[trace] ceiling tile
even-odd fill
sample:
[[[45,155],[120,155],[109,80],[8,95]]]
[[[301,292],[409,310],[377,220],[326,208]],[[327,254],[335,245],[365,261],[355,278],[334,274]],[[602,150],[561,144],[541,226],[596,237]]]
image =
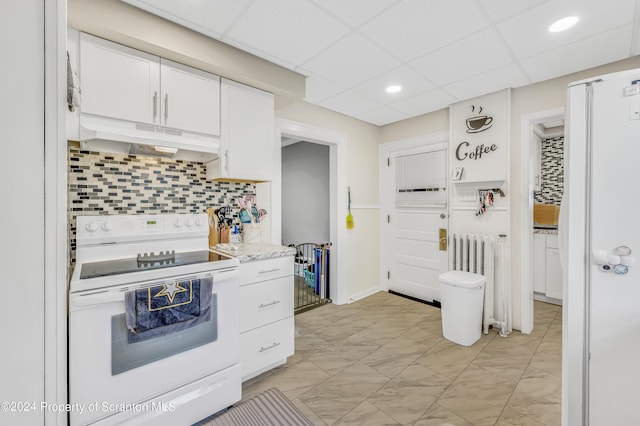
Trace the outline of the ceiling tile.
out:
[[[357,118],[375,125],[381,126],[398,121],[410,118],[410,116],[385,106],[372,110],[362,114],[357,115],[356,118]]]
[[[320,102],[320,105],[326,108],[351,116],[356,116],[363,113],[381,106],[381,104],[352,91],[347,91]]]
[[[329,81],[304,69],[298,69],[297,71],[307,76],[306,81],[306,95],[304,99],[308,102],[314,103],[318,103],[339,93],[344,91],[348,88]]]
[[[303,68],[330,81],[350,87],[372,78],[400,65],[401,63],[358,34],[352,33],[304,64]]]
[[[542,81],[623,59],[629,56],[631,42],[632,26],[628,25],[610,31],[593,36],[521,61],[521,65],[534,82]]]
[[[325,48],[349,32],[349,28],[309,2],[297,0],[256,0],[247,11],[229,31],[228,37],[232,39],[255,48],[291,63],[298,65]]]
[[[445,86],[444,89],[460,100],[462,101],[510,87],[519,87],[530,83],[516,64],[510,64],[455,83]]]
[[[419,95],[391,104],[391,107],[412,117],[423,114],[442,109],[457,101],[457,99],[451,95],[440,89],[435,89]]]
[[[424,92],[435,87],[435,86],[418,73],[407,66],[401,66],[372,79],[361,85],[354,87],[354,91],[385,104],[398,101]],[[403,88],[401,92],[390,94],[385,89],[390,85],[399,85]]]
[[[614,28],[631,23],[633,19],[635,0],[583,0],[579,2],[562,2],[554,1],[543,4],[522,14],[498,24],[497,27],[517,58],[521,59],[536,55],[541,53]],[[551,33],[547,30],[550,24],[556,20],[569,15],[579,16],[580,20],[576,26],[566,31],[558,33]]]
[[[229,27],[243,10],[249,2],[249,0],[239,0],[231,2],[224,0],[196,1],[180,2],[173,0],[122,0],[125,2],[141,8],[166,19],[207,35],[213,38],[219,38]]]
[[[385,49],[405,61],[409,61],[439,48],[459,39],[485,28],[488,24],[472,0],[458,0],[454,1],[446,0],[406,0],[391,8],[361,27],[359,31]]]
[[[311,0],[351,27],[357,27],[379,13],[386,8],[398,2],[400,0],[351,0],[347,1],[341,0]]]
[[[543,3],[551,1],[552,0],[477,0],[489,16],[492,22],[496,23],[508,18],[516,15]]]
[[[511,57],[492,29],[487,29],[419,58],[409,64],[438,85],[445,85],[512,62]]]

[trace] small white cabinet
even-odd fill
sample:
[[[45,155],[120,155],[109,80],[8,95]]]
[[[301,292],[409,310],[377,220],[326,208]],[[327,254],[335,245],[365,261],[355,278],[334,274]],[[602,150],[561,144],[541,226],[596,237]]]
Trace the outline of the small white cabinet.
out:
[[[562,272],[558,244],[558,239],[557,235],[547,235],[546,262],[546,274],[545,278],[546,284],[546,296],[556,299],[562,300],[563,296],[562,281]]]
[[[220,77],[134,49],[86,34],[82,33],[80,39],[80,70],[82,94],[81,113],[107,117],[217,136],[220,132]]]
[[[207,178],[212,179],[231,179],[255,181],[269,181],[273,179],[273,164],[275,148],[274,123],[275,119],[273,94],[229,80],[222,78],[221,83],[221,124],[220,157],[207,164]]]
[[[289,256],[240,264],[238,280],[240,284],[240,341],[242,376],[245,381],[286,362],[287,357],[294,353],[294,331],[293,256]]]
[[[544,294],[546,291],[546,265],[545,267],[546,259],[546,235],[542,234],[534,234],[533,245],[533,287],[535,292]]]
[[[563,296],[562,279],[562,273],[558,245],[558,239],[557,235],[549,234],[534,234],[533,261],[533,286],[536,298],[545,301],[552,301],[549,299],[562,300]]]

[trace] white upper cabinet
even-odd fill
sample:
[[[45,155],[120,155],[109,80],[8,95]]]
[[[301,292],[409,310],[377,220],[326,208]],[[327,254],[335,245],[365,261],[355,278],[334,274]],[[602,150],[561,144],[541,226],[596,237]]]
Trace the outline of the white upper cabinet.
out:
[[[80,72],[82,96],[81,112],[149,124],[159,124],[159,107],[158,102],[160,94],[160,59],[152,55],[82,33],[81,38]]]
[[[165,59],[161,59],[161,90],[162,94],[161,111],[162,125],[173,128],[190,130],[196,132],[215,135],[220,135],[220,78],[209,73],[179,64]]]
[[[81,113],[90,114],[136,122],[163,126],[186,131],[215,135],[220,135],[220,78],[212,74],[160,58],[156,56],[86,34],[81,34],[81,49],[80,70],[82,93]]]
[[[229,80],[222,78],[221,83],[221,123],[220,158],[208,164],[207,176],[211,179],[232,179],[256,181],[269,181],[273,179],[273,163],[275,147],[274,136],[274,99],[273,94]]]

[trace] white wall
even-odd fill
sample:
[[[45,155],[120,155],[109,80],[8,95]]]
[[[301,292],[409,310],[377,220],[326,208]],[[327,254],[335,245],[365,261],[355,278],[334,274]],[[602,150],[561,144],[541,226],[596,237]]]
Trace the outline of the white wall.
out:
[[[44,100],[44,2],[27,1],[3,3],[0,21],[0,44],[4,62],[0,90],[3,95],[0,111],[2,122],[0,133],[3,144],[3,160],[0,169],[0,198],[2,205],[0,212],[0,257],[3,295],[2,312],[2,349],[0,353],[0,401],[38,403],[37,410],[26,412],[1,412],[2,424],[43,424],[44,416],[39,405],[44,399],[44,298],[45,291],[44,260],[44,148],[45,119]]]
[[[306,243],[304,242],[321,243],[330,241],[329,201],[329,146],[306,142],[299,142],[282,148],[282,240],[284,245]]]

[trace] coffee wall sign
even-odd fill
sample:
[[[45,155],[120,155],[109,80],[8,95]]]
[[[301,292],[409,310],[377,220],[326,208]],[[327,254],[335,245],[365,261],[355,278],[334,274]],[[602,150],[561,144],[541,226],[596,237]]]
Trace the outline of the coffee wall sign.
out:
[[[450,109],[451,132],[449,156],[450,160],[450,171],[460,167],[464,167],[464,175],[455,185],[464,185],[464,181],[473,181],[505,179],[507,172],[509,117],[509,90],[497,92],[452,105]]]
[[[455,152],[455,156],[458,161],[462,161],[467,159],[476,160],[483,158],[483,155],[496,151],[498,147],[495,143],[489,144],[480,143],[471,148],[471,143],[467,141],[463,141],[457,145]],[[477,114],[467,118],[466,119],[466,133],[470,134],[484,132],[492,127],[493,117],[486,115],[482,115],[483,107],[479,106],[477,109],[475,105],[471,105],[472,112]]]

